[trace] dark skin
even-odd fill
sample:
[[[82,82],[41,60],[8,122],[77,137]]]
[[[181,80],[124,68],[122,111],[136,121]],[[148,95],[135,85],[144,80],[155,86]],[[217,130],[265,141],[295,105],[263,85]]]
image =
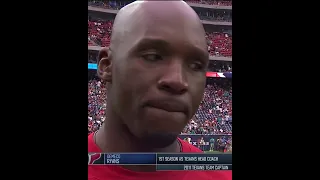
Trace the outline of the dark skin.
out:
[[[97,133],[95,138],[97,144],[103,152],[180,152],[181,148],[177,138],[197,110],[202,99],[206,81],[206,70],[209,58],[205,36],[205,32],[197,14],[185,3],[181,1],[155,1],[145,2],[141,1],[129,5],[120,10],[115,20],[111,41],[110,48],[104,48],[99,52],[98,74],[101,79],[107,82],[108,90],[107,94],[108,98],[107,117],[103,125]],[[137,171],[154,171],[155,167],[145,166],[129,166],[125,168]]]

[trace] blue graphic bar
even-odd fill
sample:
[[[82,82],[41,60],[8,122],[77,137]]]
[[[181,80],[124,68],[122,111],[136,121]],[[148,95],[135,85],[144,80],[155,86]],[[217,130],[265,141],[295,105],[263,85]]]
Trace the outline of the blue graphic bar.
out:
[[[113,164],[132,165],[149,165],[156,164],[156,154],[147,154],[135,153],[137,154],[131,153],[123,153],[119,154],[105,154],[105,164]]]
[[[203,153],[191,154],[182,153],[178,154],[157,154],[157,164],[232,164],[232,154],[215,154]]]
[[[232,165],[226,165],[218,164],[220,165],[214,164],[206,165],[157,165],[157,171],[180,171],[185,170],[190,171],[194,170],[196,171],[203,170],[207,171],[220,170],[232,170]]]
[[[92,69],[96,70],[97,68],[97,64],[92,63],[88,63],[88,69]]]
[[[170,165],[198,165],[217,164],[215,165],[222,164],[232,164],[232,154],[218,154],[196,153],[191,153],[193,154],[185,153],[170,154],[160,153],[162,154],[148,153],[108,153],[104,155],[104,164],[111,164],[134,165],[153,165],[157,164]]]

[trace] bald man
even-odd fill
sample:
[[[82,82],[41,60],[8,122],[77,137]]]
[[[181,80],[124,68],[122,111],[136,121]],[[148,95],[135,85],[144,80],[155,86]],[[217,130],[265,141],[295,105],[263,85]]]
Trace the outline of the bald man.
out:
[[[126,6],[119,11],[115,19],[110,47],[102,49],[99,53],[98,76],[107,83],[107,102],[106,119],[100,130],[88,136],[88,152],[160,152],[185,153],[200,152],[202,151],[177,137],[197,110],[202,99],[206,82],[206,72],[209,58],[205,36],[205,32],[197,14],[184,1],[137,1]],[[212,180],[226,180],[231,179],[231,172],[221,171],[191,171],[169,172],[156,172],[156,166],[95,166],[88,166],[89,180],[109,180],[128,179],[151,180]]]

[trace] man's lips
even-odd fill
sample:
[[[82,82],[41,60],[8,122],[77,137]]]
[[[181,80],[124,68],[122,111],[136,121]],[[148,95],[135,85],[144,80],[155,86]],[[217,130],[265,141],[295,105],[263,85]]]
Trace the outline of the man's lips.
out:
[[[183,113],[187,115],[188,113],[188,107],[185,103],[178,100],[151,100],[146,103],[146,106],[149,107],[160,109],[169,112],[178,112]]]

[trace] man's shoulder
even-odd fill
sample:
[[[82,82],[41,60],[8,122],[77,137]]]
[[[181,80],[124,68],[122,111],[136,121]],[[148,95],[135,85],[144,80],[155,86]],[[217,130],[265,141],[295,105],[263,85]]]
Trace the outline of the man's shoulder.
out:
[[[88,137],[88,152],[95,152],[93,153],[101,152],[100,148],[95,144],[94,139],[94,133],[91,133]]]
[[[200,153],[204,151],[202,151],[198,148],[187,142],[180,139],[179,140],[182,146],[183,150],[183,152],[198,152]]]
[[[188,178],[186,179],[190,180],[189,179],[208,180],[232,180],[232,171],[188,171],[188,175],[187,173]]]
[[[192,180],[196,179],[201,180],[232,180],[232,171],[187,171],[165,172],[150,172],[146,173],[142,172],[135,172],[124,169],[118,166],[104,166],[94,165],[88,167],[88,180],[106,180],[127,179],[131,178],[147,180],[151,179],[156,180],[161,180],[165,179],[170,180],[178,179],[185,180]]]
[[[113,176],[115,176],[114,172],[110,171],[109,167],[104,166],[100,165],[92,165],[88,166],[88,180],[110,180],[117,179]]]

